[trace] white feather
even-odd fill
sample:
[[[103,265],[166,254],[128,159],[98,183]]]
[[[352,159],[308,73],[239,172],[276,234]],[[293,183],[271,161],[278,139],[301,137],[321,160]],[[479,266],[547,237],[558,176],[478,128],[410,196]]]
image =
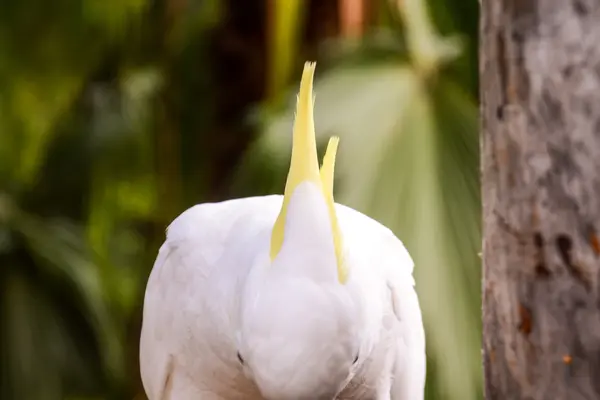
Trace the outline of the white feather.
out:
[[[208,400],[263,399],[257,387],[244,371],[238,359],[241,295],[252,270],[268,259],[271,229],[281,207],[283,196],[272,195],[197,205],[182,213],[170,226],[148,281],[144,303],[143,324],[140,347],[140,359],[143,384],[150,400]],[[425,343],[420,310],[412,276],[413,262],[402,244],[389,229],[361,213],[336,203],[336,210],[344,239],[346,254],[351,267],[347,290],[360,298],[361,312],[366,321],[363,326],[359,365],[346,388],[339,394],[339,399],[422,400],[425,381]]]

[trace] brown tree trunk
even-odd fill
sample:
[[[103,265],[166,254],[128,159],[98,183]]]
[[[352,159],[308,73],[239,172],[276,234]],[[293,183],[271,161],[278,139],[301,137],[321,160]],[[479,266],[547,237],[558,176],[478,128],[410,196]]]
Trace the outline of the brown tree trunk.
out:
[[[599,291],[600,257],[600,51],[600,0],[482,0],[481,46],[480,51],[484,224],[483,260],[484,264],[483,312],[485,385],[486,399],[584,400],[600,399],[600,300]]]

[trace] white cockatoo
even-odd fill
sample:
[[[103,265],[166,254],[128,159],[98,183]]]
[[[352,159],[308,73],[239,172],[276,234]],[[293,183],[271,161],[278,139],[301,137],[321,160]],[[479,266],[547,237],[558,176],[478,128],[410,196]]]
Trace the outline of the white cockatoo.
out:
[[[399,239],[386,227],[357,211],[333,202],[333,177],[338,138],[330,139],[321,169],[318,164],[314,126],[312,88],[315,63],[306,63],[302,76],[293,131],[291,162],[284,195],[245,198],[197,205],[184,212],[171,223],[148,281],[145,295],[140,350],[141,376],[149,400],[330,400],[334,399],[423,400],[426,369],[425,341],[421,313],[412,275],[413,261]]]

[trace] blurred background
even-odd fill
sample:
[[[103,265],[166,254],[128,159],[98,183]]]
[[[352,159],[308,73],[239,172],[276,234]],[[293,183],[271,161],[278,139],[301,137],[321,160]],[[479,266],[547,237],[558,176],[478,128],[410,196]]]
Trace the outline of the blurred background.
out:
[[[428,372],[427,399],[481,400],[480,333],[480,209],[478,159],[477,58],[478,2],[467,0],[0,0],[0,399],[7,400],[145,399],[139,377],[138,348],[143,294],[148,275],[170,220],[193,204],[242,196],[282,193],[289,159],[293,107],[304,60],[317,60],[315,117],[321,154],[330,135],[342,136],[336,171],[336,198],[389,226],[406,245],[416,262],[415,274],[427,331]]]

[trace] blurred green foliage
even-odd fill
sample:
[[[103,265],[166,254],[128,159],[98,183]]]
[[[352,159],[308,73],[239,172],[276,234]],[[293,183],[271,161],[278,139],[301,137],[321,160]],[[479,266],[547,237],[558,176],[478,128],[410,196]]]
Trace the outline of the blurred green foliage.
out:
[[[316,124],[321,144],[333,133],[341,136],[336,187],[337,201],[353,206],[391,227],[407,246],[416,262],[416,277],[428,335],[428,399],[481,399],[480,342],[479,193],[478,174],[476,34],[478,9],[477,0],[440,0],[364,1],[363,30],[359,38],[343,35],[341,9],[357,2],[342,1],[126,0],[25,0],[18,2],[0,1],[0,399],[145,399],[139,378],[138,344],[142,302],[146,279],[169,221],[186,208],[199,202],[282,191],[289,152],[293,99],[304,60],[318,59]]]

